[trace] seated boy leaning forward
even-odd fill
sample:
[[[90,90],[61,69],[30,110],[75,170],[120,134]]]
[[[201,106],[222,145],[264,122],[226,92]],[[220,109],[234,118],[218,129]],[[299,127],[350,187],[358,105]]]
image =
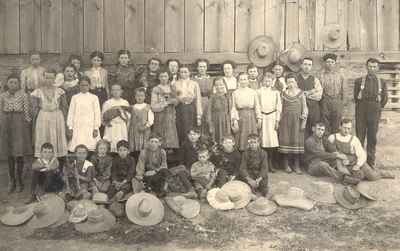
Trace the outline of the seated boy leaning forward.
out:
[[[258,135],[254,134],[250,134],[248,137],[248,146],[247,150],[243,153],[241,163],[240,172],[241,180],[249,184],[253,191],[254,192],[259,192],[265,197],[268,193],[268,169],[269,171],[268,162],[268,156],[266,152],[261,149]]]
[[[218,172],[215,183],[217,187],[222,187],[226,183],[233,180],[239,176],[240,165],[241,159],[241,155],[239,151],[235,147],[235,140],[233,136],[225,136],[222,141],[222,145],[216,145],[217,148],[214,154],[211,158],[211,160],[217,168]]]
[[[135,178],[136,174],[136,160],[129,155],[129,144],[126,140],[122,140],[117,143],[118,156],[115,157],[112,164],[111,177],[112,183],[108,192],[108,195],[111,201],[117,201],[123,198],[125,194],[130,192],[137,193],[143,190],[143,184]]]
[[[93,164],[87,160],[89,150],[85,145],[81,144],[76,146],[74,152],[76,157],[71,161],[67,161],[63,172],[65,185],[63,194],[61,193],[62,197],[67,201],[74,199],[91,199],[93,189],[94,185],[93,179],[95,171]]]
[[[346,158],[336,160],[337,170],[342,174],[344,183],[349,184],[356,184],[363,180],[367,180],[371,181],[383,178],[394,178],[393,174],[387,171],[382,170],[378,170],[369,166],[366,162],[367,156],[365,151],[358,138],[351,134],[352,128],[352,121],[349,119],[342,119],[340,126],[339,133],[333,134],[328,137],[328,140],[330,145],[331,151],[336,151],[344,154]]]
[[[206,198],[208,190],[210,190],[214,185],[217,174],[213,163],[209,161],[210,155],[208,149],[200,149],[198,152],[198,161],[193,164],[191,168],[191,177],[193,181],[194,187],[199,198],[202,200]]]
[[[32,167],[31,195],[30,199],[25,203],[28,204],[35,202],[38,198],[46,192],[54,192],[54,185],[62,187],[62,182],[56,179],[58,172],[59,164],[58,160],[55,156],[54,151],[54,146],[50,143],[44,143],[41,147],[41,152],[40,157],[33,162]],[[54,184],[58,182],[61,184]]]
[[[317,122],[312,126],[312,130],[313,134],[305,141],[305,154],[304,161],[306,165],[306,169],[309,174],[313,176],[319,177],[328,176],[333,178],[337,181],[341,181],[343,177],[340,173],[336,168],[336,160],[343,160],[347,159],[346,154],[337,152],[334,148],[334,152],[330,152],[323,137],[326,129],[326,125],[322,122]]]
[[[190,169],[193,164],[197,161],[198,155],[198,149],[199,151],[201,145],[200,138],[200,131],[196,128],[197,129],[194,128],[190,129],[187,135],[187,140],[182,144],[180,148],[179,155],[180,159],[179,164],[185,166],[190,173]]]

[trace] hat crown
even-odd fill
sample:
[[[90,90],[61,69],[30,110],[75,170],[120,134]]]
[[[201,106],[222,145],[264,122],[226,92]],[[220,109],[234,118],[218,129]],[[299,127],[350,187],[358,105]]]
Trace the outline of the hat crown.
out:
[[[73,215],[77,217],[81,217],[86,215],[86,208],[84,207],[85,206],[79,205],[75,207],[72,213],[73,213]]]
[[[229,198],[232,202],[236,202],[240,201],[241,197],[240,194],[231,194],[230,196],[229,194]]]
[[[102,212],[100,211],[102,210],[97,209],[92,211],[91,211],[88,216],[87,220],[90,222],[95,223],[102,222],[104,220],[104,216]]]
[[[230,201],[229,197],[227,193],[221,190],[220,190],[216,192],[215,197],[216,200],[222,203],[230,202]]]
[[[357,202],[360,198],[360,193],[356,190],[349,186],[346,186],[343,191],[343,197],[349,202],[353,204]]]
[[[15,207],[11,209],[13,214],[21,214],[27,211],[28,209],[28,207],[26,206],[18,206],[20,207]]]
[[[331,29],[328,33],[328,38],[330,41],[334,41],[338,39],[339,39],[340,35],[340,28],[336,27],[338,28],[335,28]]]
[[[151,214],[152,210],[151,206],[149,202],[146,198],[143,198],[139,203],[137,208],[138,214],[142,217],[147,217]]]
[[[256,51],[259,57],[264,57],[268,56],[271,52],[272,50],[271,46],[266,43],[262,43],[257,47]]]
[[[268,206],[269,203],[270,202],[265,199],[260,199],[262,198],[258,199],[253,203],[253,205],[254,209],[261,210]]]
[[[294,198],[293,199],[297,198],[304,197],[304,191],[301,189],[296,187],[292,187],[290,188],[289,188],[287,196],[290,198]]]

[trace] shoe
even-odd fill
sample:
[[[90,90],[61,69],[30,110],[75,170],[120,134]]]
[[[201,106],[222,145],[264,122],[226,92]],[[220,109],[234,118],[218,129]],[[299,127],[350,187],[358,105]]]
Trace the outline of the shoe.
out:
[[[271,166],[270,168],[269,166],[269,170],[272,174],[273,173],[277,172],[277,168],[276,170],[275,168]]]
[[[26,202],[25,200],[25,204],[30,204],[35,202],[38,201],[35,195],[32,195]]]
[[[286,166],[285,171],[287,173],[292,173],[293,170],[288,166]]]
[[[299,168],[298,166],[294,168],[294,172],[299,175],[303,174],[302,169],[301,171],[300,166]]]

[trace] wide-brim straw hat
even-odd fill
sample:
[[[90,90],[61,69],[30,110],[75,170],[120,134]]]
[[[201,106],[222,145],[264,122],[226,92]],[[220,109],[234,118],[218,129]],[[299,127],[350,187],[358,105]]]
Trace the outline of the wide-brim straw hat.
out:
[[[382,192],[382,190],[379,185],[376,185],[380,182],[385,181],[381,180],[383,181],[376,182],[372,181],[373,182],[367,181],[361,181],[361,182],[357,184],[356,189],[359,193],[368,199],[371,200],[375,201],[378,200],[380,192],[381,194]]]
[[[291,44],[288,48],[281,53],[279,57],[279,61],[280,61],[284,64],[291,70],[295,72],[299,71],[300,67],[301,60],[302,60],[306,52],[306,48],[301,44],[296,42]]]
[[[82,233],[95,233],[104,232],[109,230],[113,228],[116,224],[116,219],[113,214],[106,209],[102,207],[93,210],[88,213],[88,217],[86,221],[82,223],[75,224],[75,230]]]
[[[229,195],[225,192],[223,191],[219,188],[212,188],[214,189],[210,189],[207,193],[207,200],[210,206],[218,210],[229,210],[234,209],[235,206],[233,202],[229,199]]]
[[[228,194],[229,198],[234,204],[235,205],[234,209],[240,209],[246,207],[249,203],[252,197],[252,193],[251,189],[249,185],[241,181],[235,180],[228,182],[221,187],[221,191],[222,190]]]
[[[7,207],[7,209],[6,213],[1,216],[0,220],[4,225],[11,226],[18,226],[23,224],[33,217],[33,213],[32,206],[28,205],[24,206],[16,207]]]
[[[71,214],[69,218],[69,222],[74,223],[78,223],[83,221],[86,220],[87,217],[89,212],[98,208],[98,206],[92,201],[84,199],[84,200],[77,201],[76,205],[74,205],[71,211]]]
[[[32,218],[28,223],[29,227],[34,229],[43,228],[51,225],[55,223],[64,215],[65,209],[65,204],[64,200],[60,197],[54,194],[47,194],[42,196],[40,201],[34,204],[33,209],[34,214]]]
[[[260,216],[267,216],[272,214],[275,213],[278,207],[277,206],[274,202],[264,197],[259,197],[254,201],[250,202],[248,206],[246,207],[249,212]]]
[[[284,207],[291,207],[306,210],[311,210],[314,206],[315,202],[311,200],[306,197],[303,190],[299,188],[295,187],[290,187],[287,192],[288,193],[282,194],[278,194],[274,196],[273,195],[273,199],[279,206]]]
[[[339,24],[335,23],[331,23],[324,26],[322,29],[321,35],[324,48],[331,49],[338,49],[342,46],[345,41],[346,32],[344,27],[343,27]]]
[[[53,224],[48,227],[54,228],[58,227],[68,222],[69,222],[70,213],[66,210],[65,209],[64,213],[59,220],[58,220]]]
[[[306,194],[307,197],[315,201],[320,203],[331,204],[335,204],[336,200],[334,194],[335,187],[332,183],[321,181],[313,181],[307,186],[305,190]]]
[[[276,52],[276,46],[274,41],[272,37],[263,35],[262,35],[255,38],[249,43],[248,52],[248,57],[249,61],[253,63],[255,66],[260,67],[265,67],[269,65],[274,61]]]
[[[105,193],[98,192],[93,195],[92,200],[97,204],[110,204],[110,202],[107,194]]]
[[[337,202],[342,206],[348,209],[355,210],[363,208],[368,206],[369,204],[368,200],[364,197],[356,190],[353,188],[349,186],[337,185],[335,188],[335,197]]]
[[[186,218],[190,219],[196,217],[200,212],[200,204],[197,200],[188,199],[183,196],[175,196],[173,197],[166,197],[165,200],[166,204],[171,208],[171,210],[180,215]]]
[[[155,196],[149,193],[143,192],[135,194],[128,199],[125,206],[125,211],[128,219],[132,222],[138,225],[144,226],[148,226],[155,225],[159,223],[163,220],[165,211],[164,207],[161,201]]]

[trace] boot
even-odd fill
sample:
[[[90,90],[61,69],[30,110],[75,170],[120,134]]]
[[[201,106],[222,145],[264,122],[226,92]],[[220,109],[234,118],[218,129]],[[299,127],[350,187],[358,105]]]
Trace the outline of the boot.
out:
[[[300,168],[299,162],[299,158],[298,156],[294,156],[294,170],[296,174],[300,175],[302,174],[302,170]]]
[[[23,172],[24,164],[23,157],[18,157],[17,160],[17,181],[18,185],[17,192],[19,193],[23,191],[24,190],[23,177]]]
[[[282,162],[285,169],[286,174],[287,173],[291,173],[293,170],[290,168],[288,158],[286,154],[284,154],[282,158]]]
[[[9,157],[8,160],[8,169],[9,181],[8,192],[9,194],[14,192],[16,188],[15,170],[15,161],[14,157]]]

